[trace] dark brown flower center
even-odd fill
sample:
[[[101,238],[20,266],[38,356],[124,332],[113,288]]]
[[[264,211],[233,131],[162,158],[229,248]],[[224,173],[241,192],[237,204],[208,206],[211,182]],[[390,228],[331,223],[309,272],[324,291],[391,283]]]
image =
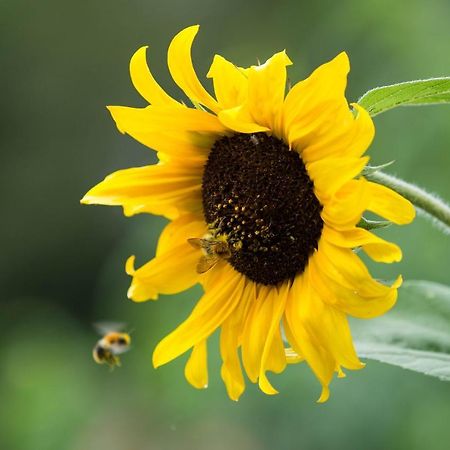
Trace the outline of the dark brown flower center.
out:
[[[214,236],[226,235],[231,251],[231,257],[227,260],[235,269],[257,283],[268,285],[275,285],[282,281],[294,278],[298,274],[303,272],[310,256],[317,247],[322,230],[323,222],[320,215],[322,207],[314,193],[313,183],[309,177],[302,159],[296,151],[289,150],[288,146],[280,140],[264,133],[248,134],[239,134],[221,138],[214,143],[204,170],[202,192],[204,216]]]

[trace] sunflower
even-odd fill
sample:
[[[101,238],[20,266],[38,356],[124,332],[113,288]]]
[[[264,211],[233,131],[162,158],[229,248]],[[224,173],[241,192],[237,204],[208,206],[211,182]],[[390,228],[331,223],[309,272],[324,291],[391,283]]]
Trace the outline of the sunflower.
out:
[[[334,375],[344,376],[344,369],[355,370],[363,367],[355,351],[347,316],[367,319],[381,315],[394,305],[402,281],[400,276],[390,285],[379,282],[371,276],[355,249],[361,249],[375,261],[389,263],[399,261],[402,255],[399,247],[358,226],[365,211],[370,211],[396,224],[410,223],[415,213],[412,204],[390,189],[367,180],[360,174],[370,158],[363,155],[374,137],[374,125],[368,113],[357,104],[348,104],[345,93],[349,63],[346,53],[342,53],[293,86],[286,94],[286,68],[292,64],[285,51],[277,53],[261,65],[240,68],[216,54],[206,77],[212,79],[215,98],[202,86],[192,65],[191,48],[199,26],[190,26],[174,36],[168,50],[168,66],[173,79],[193,104],[191,108],[169,96],[154,79],[147,64],[145,47],[140,48],[131,59],[130,70],[132,83],[149,105],[143,108],[112,106],[108,108],[119,130],[158,152],[159,164],[121,170],[110,175],[88,192],[81,202],[87,204],[121,205],[127,217],[141,212],[161,215],[171,220],[160,235],[155,258],[136,269],[133,256],[128,259],[125,270],[133,279],[127,295],[134,301],[156,300],[159,294],[175,294],[200,282],[205,292],[188,318],[158,344],[153,354],[153,365],[158,367],[191,350],[185,369],[185,377],[197,389],[208,385],[207,340],[220,327],[221,375],[230,398],[236,401],[246,388],[243,373],[266,394],[278,393],[267,378],[267,371],[280,373],[290,364],[305,361],[321,383],[320,403],[329,398],[329,385]]]

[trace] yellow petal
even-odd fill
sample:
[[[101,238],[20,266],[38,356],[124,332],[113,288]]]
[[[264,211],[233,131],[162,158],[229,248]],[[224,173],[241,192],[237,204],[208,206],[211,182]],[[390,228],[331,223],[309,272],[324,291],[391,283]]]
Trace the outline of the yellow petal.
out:
[[[242,359],[245,370],[250,380],[255,383],[258,379],[262,352],[267,329],[266,323],[269,318],[271,304],[266,302],[270,288],[263,286],[259,291],[257,299],[252,304],[247,316],[242,337]]]
[[[191,49],[194,39],[199,29],[199,25],[195,25],[186,28],[177,34],[173,39],[168,50],[168,64],[171,75],[175,82],[192,101],[202,104],[214,112],[219,111],[219,106],[216,100],[207,92],[198,79],[192,64]]]
[[[305,326],[305,318],[308,314],[308,309],[304,306],[310,306],[310,302],[306,303],[304,301],[309,294],[310,289],[307,278],[304,276],[306,272],[301,276],[297,276],[294,281],[291,291],[286,304],[285,319],[286,329],[289,329],[289,342],[297,353],[303,356],[310,367],[318,379],[322,386],[322,394],[319,400],[320,402],[327,401],[329,394],[328,386],[333,376],[335,366],[335,362],[329,351],[323,348],[315,336]]]
[[[372,142],[375,135],[375,129],[372,118],[368,112],[357,103],[351,103],[351,106],[355,109],[356,115],[351,130],[345,135],[348,136],[348,141],[342,144],[339,152],[344,156],[352,156],[357,157],[362,155]]]
[[[348,111],[348,107],[344,95],[347,82],[347,75],[349,71],[349,62],[346,53],[341,53],[331,61],[319,67],[305,80],[298,83],[291,89],[286,97],[283,108],[285,136],[289,136],[289,144],[297,138],[289,135],[294,124],[302,124],[301,128],[316,119],[322,119],[332,121],[338,110]]]
[[[278,137],[282,137],[281,128],[282,111],[286,85],[286,67],[292,64],[285,51],[281,51],[270,58],[263,64],[258,66],[252,66],[248,73],[248,95],[247,106],[250,113],[256,123],[272,130]]]
[[[314,183],[315,192],[322,204],[346,183],[360,173],[367,163],[369,158],[363,157],[361,158],[328,158],[311,163],[306,166],[310,177]]]
[[[285,127],[285,139],[290,146],[294,148],[302,154],[309,146],[316,145],[331,138],[341,131],[344,127],[348,127],[349,122],[353,119],[347,104],[342,104],[335,102],[327,102],[315,106],[307,115],[299,117],[296,121],[291,124],[289,128]],[[319,158],[306,159],[310,156],[309,152],[305,157],[305,162],[313,161]]]
[[[329,157],[360,157],[366,150],[372,142],[375,132],[374,124],[369,114],[363,108],[356,104],[352,104],[356,112],[356,116],[349,111],[341,110],[337,113],[333,126],[328,127],[322,135],[318,135],[307,145],[302,150],[301,154],[304,161],[308,163]],[[298,131],[293,127],[291,131],[291,140],[298,141],[300,136],[304,135],[304,131],[299,126]]]
[[[364,264],[352,250],[340,248],[328,243],[324,238],[319,243],[319,251],[312,256],[309,262],[312,267],[310,275],[314,279],[312,285],[320,293],[323,300],[334,305],[343,311],[354,316],[364,318],[375,317],[386,312],[394,305],[397,297],[397,289],[401,284],[401,276],[390,286],[385,285],[373,279]]]
[[[181,245],[171,251],[153,259],[136,270],[134,266],[135,257],[131,256],[127,261],[126,268],[129,275],[134,276],[127,294],[129,298],[137,302],[149,300],[156,300],[160,294],[170,295],[183,291],[194,285],[198,280],[198,275],[195,269],[198,259],[198,255],[192,252],[188,253],[188,249]]]
[[[180,131],[222,133],[225,131],[223,126],[215,115],[209,113],[198,109],[188,108],[176,108],[156,106],[148,106],[144,108],[135,108],[119,106],[109,106],[108,108],[116,123],[118,128],[121,132],[131,134],[130,131],[149,130],[168,130],[176,132]]]
[[[172,158],[187,159],[201,159],[205,160],[213,143],[225,128],[218,121],[216,117],[205,112],[186,108],[172,108],[151,106],[144,108],[132,108],[116,106],[110,106],[108,108],[120,132],[126,133],[144,145],[150,148],[168,155]]]
[[[305,360],[303,356],[298,354],[292,347],[287,347],[289,348],[285,348],[285,352],[286,360],[287,364],[296,364]]]
[[[284,316],[282,320],[282,325],[285,336],[285,340],[292,346],[285,348],[285,352],[286,360],[287,364],[294,364],[305,361],[305,356],[301,354],[299,346],[296,343],[296,339],[293,333],[290,328],[288,321],[286,319],[286,307]],[[292,294],[288,291],[288,298],[285,305],[287,305],[288,300]]]
[[[118,205],[123,207],[126,215],[130,216],[139,213],[146,212],[171,218],[175,218],[184,213],[202,213],[201,186],[203,168],[201,164],[193,165],[168,163],[127,169],[118,171],[108,176],[101,182],[91,189],[80,202],[86,204]]]
[[[402,253],[400,248],[397,245],[384,240],[367,230],[360,228],[355,228],[344,231],[338,231],[326,226],[325,226],[323,230],[322,236],[330,242],[335,245],[346,248],[351,248],[362,247],[370,257],[376,261],[388,263],[401,261]]]
[[[270,370],[278,373],[282,371],[286,364],[286,360],[283,347],[282,342],[277,339],[276,332],[276,324],[271,321],[277,322],[279,327],[281,314],[279,308],[283,309],[279,302],[284,302],[284,299],[279,299],[276,288],[272,287],[261,286],[259,290],[258,296],[251,306],[246,320],[242,337],[242,358],[244,367],[249,378],[252,382],[256,382],[261,374],[264,376],[261,388],[270,393],[277,393],[270,385],[264,375],[266,370]],[[262,365],[264,353],[264,368]]]
[[[194,214],[185,214],[176,220],[172,220],[167,224],[159,235],[156,251],[156,257],[160,256],[173,249],[190,238],[197,237],[201,237],[207,232],[207,226],[201,213],[200,215]]]
[[[362,179],[353,179],[344,184],[324,205],[321,215],[325,223],[336,229],[348,229],[353,227],[359,222],[368,202],[367,197],[367,182]]]
[[[134,256],[130,257],[126,265],[126,272],[134,278],[128,291],[128,297],[135,301],[156,300],[159,294],[173,294],[185,290],[198,282],[199,276],[196,271],[196,267],[199,257],[198,251],[188,244],[187,238],[201,236],[206,232],[206,224],[195,216],[186,215],[168,225],[169,231],[163,233],[165,241],[161,244],[156,257],[138,269],[134,269]],[[169,235],[173,235],[172,240],[169,244],[165,238]]]
[[[205,339],[194,346],[190,356],[186,364],[185,369],[185,376],[189,383],[193,386],[198,389],[204,389],[208,387],[208,378],[207,355],[207,343]]]
[[[369,202],[367,209],[385,218],[394,223],[401,225],[410,223],[415,218],[415,209],[411,202],[410,202],[394,191],[386,187],[376,183],[368,182],[368,188]]]
[[[348,288],[337,282],[335,277],[329,276],[325,268],[312,258],[310,261],[311,268],[310,275],[312,285],[323,301],[345,313],[355,317],[365,319],[377,317],[388,311],[395,303],[397,296],[397,289],[393,286],[390,288],[385,285],[385,293],[380,293],[376,296],[366,297],[361,296],[354,288]]]
[[[245,287],[240,303],[227,319],[223,322],[220,337],[220,351],[222,359],[221,375],[227,390],[228,396],[236,402],[245,390],[245,385],[238,353],[238,348],[240,344],[240,339],[248,305],[254,301],[254,288],[250,281]]]
[[[242,69],[239,68],[219,55],[215,55],[207,77],[213,79],[214,90],[221,109],[230,109],[242,104],[247,99],[248,85],[248,80]]]
[[[317,403],[324,403],[328,401],[330,395],[330,391],[328,387],[329,386],[322,386],[322,389],[321,394],[318,400],[317,399]]]
[[[303,325],[307,330],[320,344],[325,350],[331,354],[336,364],[352,370],[362,369],[363,365],[359,360],[354,349],[353,343],[348,322],[345,314],[331,306],[324,303],[313,288],[312,282],[308,294],[300,300],[302,303],[301,308]],[[312,267],[309,267],[305,276],[309,282],[311,282],[309,273]]]
[[[227,264],[222,270],[214,287],[206,292],[199,301],[189,317],[177,328],[160,342],[157,346],[153,354],[153,363],[156,368],[169,362],[182,354],[201,341],[209,337],[226,319],[233,311],[241,299],[245,282],[245,278],[236,272]],[[173,270],[172,273],[177,273],[177,270]]]
[[[316,253],[318,262],[325,268],[324,272],[331,277],[335,278],[336,281],[344,286],[354,290],[364,297],[373,297],[385,294],[391,289],[389,287],[373,279],[364,263],[361,260],[352,250],[338,247],[330,243],[325,239],[321,239],[319,243],[319,251]]]
[[[329,397],[329,384],[332,378],[334,369],[340,365],[335,361],[341,361],[351,369],[361,369],[364,365],[359,360],[354,349],[347,321],[344,315],[323,304],[311,288],[307,289],[308,284],[306,271],[302,283],[304,287],[299,290],[294,287],[292,301],[286,311],[286,323],[291,322],[290,326],[294,331],[290,331],[289,338],[295,347],[298,347],[304,351],[306,360],[322,384],[322,392],[318,402],[325,402]]]
[[[146,56],[146,51],[148,47],[144,46],[136,51],[130,61],[130,74],[133,85],[143,98],[153,105],[182,107],[182,105],[167,94],[156,81],[152,75],[147,63]]]
[[[206,272],[201,275],[200,280],[204,292],[214,289],[217,284],[221,282],[221,274],[228,273],[229,266],[227,261],[224,259],[220,259],[213,267],[213,268]],[[203,254],[201,250],[197,250],[199,255]],[[205,234],[210,230],[206,230]]]
[[[280,323],[284,312],[290,286],[290,282],[284,282],[279,290],[272,289],[267,300],[272,303],[272,312],[269,323],[267,334],[262,353],[260,366],[259,381],[259,386],[262,391],[269,395],[277,394],[278,392],[270,383],[266,375],[266,370],[271,370],[277,373],[282,372],[286,366],[286,358],[280,330]]]
[[[246,105],[242,105],[231,109],[223,110],[219,112],[218,117],[222,124],[229,129],[241,133],[254,133],[259,132],[270,131],[269,128],[256,123],[253,119]]]

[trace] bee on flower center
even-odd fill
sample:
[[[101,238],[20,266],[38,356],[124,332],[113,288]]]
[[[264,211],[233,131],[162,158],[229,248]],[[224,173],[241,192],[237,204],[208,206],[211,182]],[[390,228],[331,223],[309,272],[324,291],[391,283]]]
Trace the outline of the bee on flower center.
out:
[[[323,227],[321,215],[322,207],[314,191],[314,185],[298,152],[293,151],[281,140],[263,132],[250,134],[237,133],[217,139],[212,147],[206,163],[202,181],[202,197],[205,220],[218,236],[227,236],[229,244],[238,239],[241,245],[226,258],[232,267],[255,282],[266,285],[275,285],[286,280],[291,280],[303,272],[311,255],[316,251]]]
[[[232,252],[238,250],[241,245],[239,241],[229,242],[225,236],[217,236],[213,233],[208,233],[202,238],[189,238],[188,243],[193,247],[202,251],[202,255],[199,260],[196,269],[199,274],[205,273],[215,266],[221,259],[227,260],[232,256]]]

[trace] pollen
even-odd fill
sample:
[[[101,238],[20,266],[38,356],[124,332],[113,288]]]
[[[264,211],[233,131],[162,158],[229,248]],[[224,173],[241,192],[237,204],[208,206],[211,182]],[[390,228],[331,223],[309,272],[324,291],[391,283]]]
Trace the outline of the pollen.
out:
[[[292,150],[281,140],[263,133],[249,134],[238,133],[228,137],[222,137],[214,143],[205,167],[202,184],[202,194],[203,208],[206,221],[216,234],[227,236],[232,255],[228,262],[239,272],[256,282],[266,285],[275,285],[285,280],[291,279],[304,271],[310,256],[317,248],[323,225],[321,214],[322,206],[315,195],[313,183],[298,152]]]

